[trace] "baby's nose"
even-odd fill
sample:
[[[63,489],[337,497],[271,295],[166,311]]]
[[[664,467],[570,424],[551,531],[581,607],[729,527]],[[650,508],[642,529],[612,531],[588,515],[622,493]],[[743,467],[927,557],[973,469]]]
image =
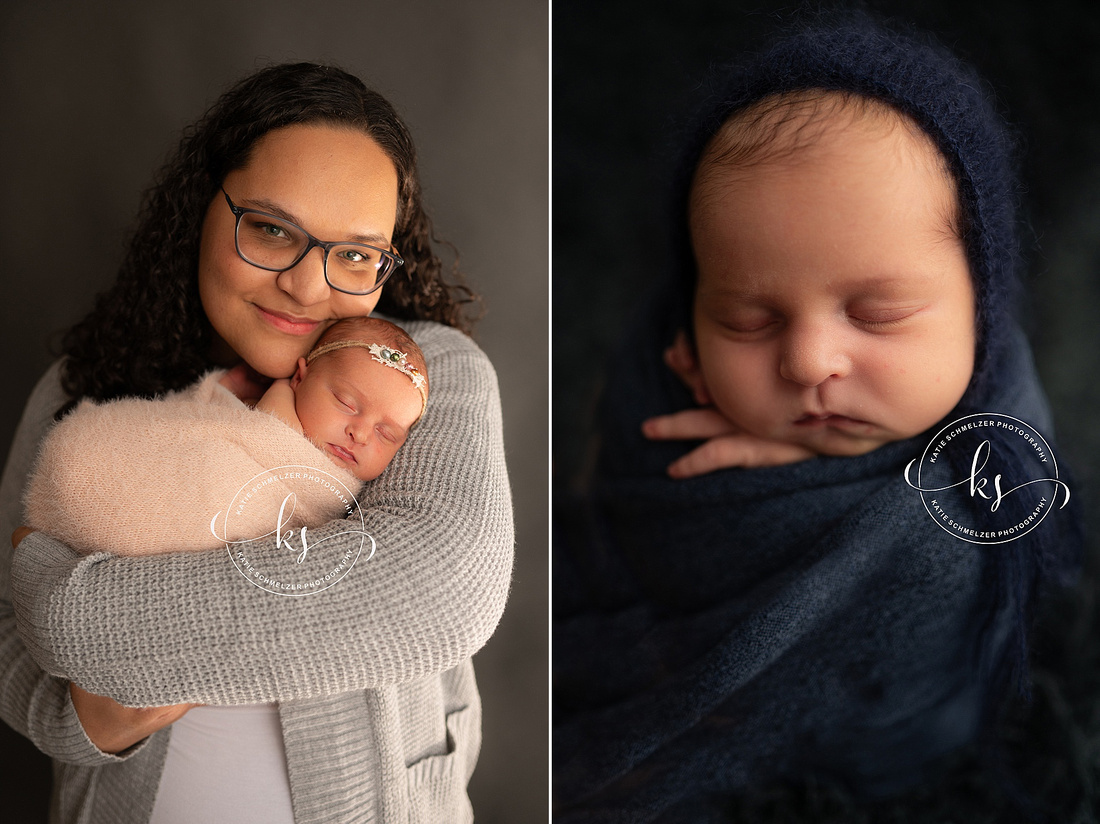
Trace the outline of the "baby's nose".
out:
[[[816,386],[831,378],[843,377],[850,371],[851,363],[840,338],[824,324],[805,323],[789,328],[784,341],[780,362],[780,374],[783,378],[804,386]]]
[[[354,443],[363,443],[367,426],[363,421],[358,418],[352,418],[348,423],[346,427],[346,433]]]

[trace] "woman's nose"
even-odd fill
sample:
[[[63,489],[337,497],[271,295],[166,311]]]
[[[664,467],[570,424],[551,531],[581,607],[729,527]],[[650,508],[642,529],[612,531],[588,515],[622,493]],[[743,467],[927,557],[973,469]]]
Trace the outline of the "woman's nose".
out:
[[[840,335],[825,323],[804,323],[790,326],[785,334],[780,362],[780,374],[783,378],[804,386],[816,386],[831,378],[845,377],[850,371],[851,363]]]
[[[293,298],[298,305],[305,307],[312,306],[327,300],[330,296],[330,288],[325,278],[324,265],[324,249],[315,246],[295,266],[278,274],[277,281],[279,288]]]

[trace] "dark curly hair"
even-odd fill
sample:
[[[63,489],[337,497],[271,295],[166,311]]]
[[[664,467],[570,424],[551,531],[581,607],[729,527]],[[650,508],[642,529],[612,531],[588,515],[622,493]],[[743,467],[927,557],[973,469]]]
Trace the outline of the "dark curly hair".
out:
[[[303,63],[272,65],[245,78],[224,93],[198,122],[185,131],[175,155],[169,159],[144,197],[137,225],[114,285],[97,297],[94,311],[65,334],[63,387],[74,401],[87,397],[102,401],[130,395],[149,396],[185,387],[214,365],[209,355],[214,332],[200,302],[197,278],[201,229],[208,206],[228,173],[245,166],[257,141],[272,130],[295,124],[326,123],[350,126],[370,136],[394,163],[398,180],[398,200],[393,242],[406,262],[385,285],[377,309],[399,318],[434,320],[469,332],[472,322],[465,310],[480,300],[453,271],[454,283],[446,279],[442,262],[433,250],[432,224],[422,205],[414,148],[410,133],[389,102],[353,76],[332,66]]]

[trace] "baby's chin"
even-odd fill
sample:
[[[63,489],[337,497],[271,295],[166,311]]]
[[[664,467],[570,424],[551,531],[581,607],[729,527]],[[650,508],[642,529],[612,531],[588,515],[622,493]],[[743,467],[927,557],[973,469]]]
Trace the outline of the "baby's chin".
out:
[[[754,432],[752,428],[745,427],[746,432],[768,440],[800,446],[819,456],[854,457],[867,454],[888,443],[903,440],[906,436],[884,430],[874,425],[843,422],[819,421],[802,424],[791,424],[778,428],[769,427]]]
[[[345,463],[341,467],[351,473],[355,478],[361,482],[371,481],[379,477],[384,472],[386,467],[380,469],[373,467],[367,467]]]
[[[330,445],[311,439],[316,447],[323,452],[332,464],[342,470],[349,473],[361,482],[373,480],[383,473],[385,466],[380,470],[373,467],[364,467],[338,454]]]

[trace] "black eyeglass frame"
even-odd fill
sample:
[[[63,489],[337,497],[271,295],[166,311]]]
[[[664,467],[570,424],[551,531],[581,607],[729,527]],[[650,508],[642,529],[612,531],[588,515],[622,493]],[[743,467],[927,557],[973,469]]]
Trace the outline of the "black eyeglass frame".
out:
[[[234,234],[235,248],[238,255],[242,260],[265,271],[280,272],[288,271],[298,265],[313,248],[317,247],[323,249],[323,271],[325,280],[329,287],[342,293],[358,296],[369,295],[381,288],[393,273],[404,264],[404,260],[394,252],[368,244],[350,241],[325,242],[318,239],[297,224],[278,216],[256,209],[241,207],[234,204],[227,192],[221,187],[222,193],[236,220]],[[292,226],[308,238],[308,243],[292,263],[284,267],[271,267],[260,264],[246,257],[240,248],[239,231],[243,216],[248,213],[259,215]],[[327,272],[327,261],[330,249],[338,246],[364,247],[379,253],[393,263],[370,290],[364,291],[354,291],[337,286],[330,281]]]

